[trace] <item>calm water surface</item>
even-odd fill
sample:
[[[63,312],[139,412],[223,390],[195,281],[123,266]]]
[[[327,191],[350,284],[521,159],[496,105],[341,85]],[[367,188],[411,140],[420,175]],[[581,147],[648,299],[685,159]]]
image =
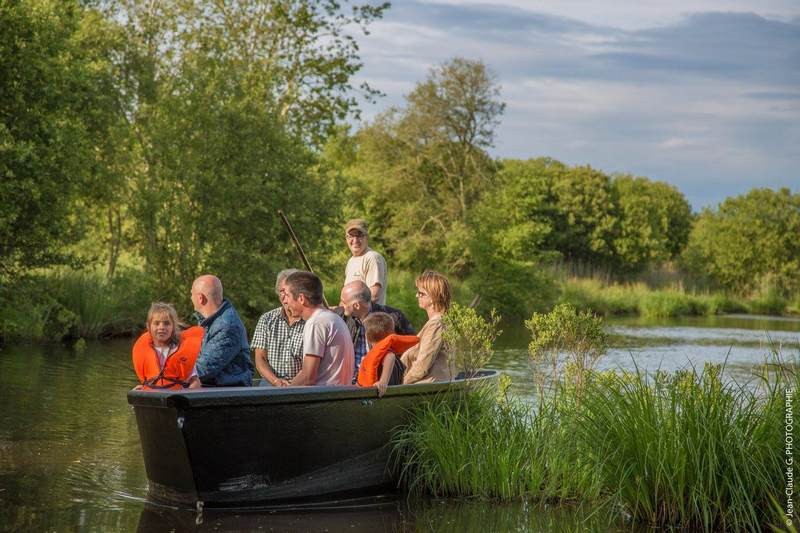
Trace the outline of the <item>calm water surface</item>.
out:
[[[135,420],[124,395],[136,383],[130,367],[130,340],[90,343],[82,352],[59,346],[9,346],[0,350],[0,531],[356,531],[495,531],[512,530],[535,531],[624,528],[624,524],[608,524],[608,519],[584,509],[550,508],[519,504],[510,505],[389,499],[364,508],[276,514],[263,511],[240,513],[197,513],[158,508],[146,504],[146,479]],[[710,361],[727,363],[727,372],[737,380],[749,378],[751,370],[773,349],[780,349],[786,357],[800,355],[800,320],[742,316],[651,322],[635,319],[609,321],[613,346],[600,368],[631,368],[635,362],[640,368],[673,370]],[[503,370],[514,378],[513,390],[524,397],[531,394],[530,366],[526,355],[527,333],[523,328],[506,331],[492,365]]]

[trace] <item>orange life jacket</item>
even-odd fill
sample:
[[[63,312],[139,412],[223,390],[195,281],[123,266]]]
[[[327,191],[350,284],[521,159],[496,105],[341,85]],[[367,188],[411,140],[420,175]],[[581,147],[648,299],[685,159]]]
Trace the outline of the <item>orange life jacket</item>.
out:
[[[159,356],[154,346],[151,334],[147,330],[138,338],[133,347],[132,354],[133,365],[140,382],[145,389],[172,389],[188,387],[190,377],[200,351],[204,331],[203,327],[195,326],[183,331],[180,335],[180,340],[176,351],[167,356],[163,367],[161,369]]]
[[[373,386],[379,379],[379,373],[383,360],[389,352],[399,355],[419,343],[419,337],[412,335],[403,335],[391,334],[375,344],[362,360],[359,369],[357,383],[361,386],[366,387]]]

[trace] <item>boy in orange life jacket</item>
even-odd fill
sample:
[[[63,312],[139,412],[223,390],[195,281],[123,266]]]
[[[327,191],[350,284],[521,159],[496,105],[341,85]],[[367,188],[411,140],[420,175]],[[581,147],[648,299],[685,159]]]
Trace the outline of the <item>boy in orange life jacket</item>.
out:
[[[375,312],[369,314],[363,321],[367,341],[372,347],[364,357],[358,371],[358,385],[365,387],[375,386],[378,390],[378,396],[382,397],[388,385],[397,385],[402,384],[405,368],[398,356],[419,342],[419,338],[414,335],[400,335],[394,334],[395,328],[394,320],[389,314],[381,312]]]

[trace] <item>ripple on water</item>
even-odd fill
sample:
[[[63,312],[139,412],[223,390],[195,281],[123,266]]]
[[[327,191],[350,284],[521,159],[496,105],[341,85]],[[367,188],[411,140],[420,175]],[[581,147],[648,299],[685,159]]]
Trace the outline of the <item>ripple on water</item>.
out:
[[[634,339],[651,339],[659,343],[674,343],[711,344],[754,346],[766,349],[775,346],[779,347],[784,346],[790,349],[800,347],[800,332],[769,330],[752,330],[737,328],[672,327],[611,326],[607,330],[613,334]]]

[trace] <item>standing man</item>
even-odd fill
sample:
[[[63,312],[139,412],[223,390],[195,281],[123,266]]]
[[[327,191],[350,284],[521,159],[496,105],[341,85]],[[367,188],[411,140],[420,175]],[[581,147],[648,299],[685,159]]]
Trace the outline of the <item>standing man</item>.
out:
[[[387,276],[387,267],[384,257],[368,247],[368,228],[366,222],[362,219],[352,219],[345,225],[346,241],[352,255],[346,266],[345,285],[356,280],[364,282],[370,289],[371,301],[382,305],[386,304]]]
[[[200,324],[205,330],[199,355],[196,363],[197,371],[203,386],[251,386],[253,366],[251,362],[246,330],[236,311],[229,301],[223,298],[223,290],[221,282],[215,275],[202,275],[194,281],[191,290],[191,298],[194,308],[202,317]]]
[[[350,385],[354,371],[354,354],[352,341],[344,321],[337,315],[323,306],[323,287],[321,281],[315,274],[308,272],[295,272],[287,277],[285,283],[287,289],[282,298],[282,303],[290,308],[293,315],[300,316],[305,322],[303,337],[303,362],[300,372],[291,380],[290,385]]]
[[[357,280],[347,284],[342,288],[340,296],[340,306],[334,312],[343,317],[350,333],[354,347],[355,357],[355,369],[357,373],[361,360],[368,351],[365,329],[363,321],[370,313],[381,312],[389,314],[394,322],[394,333],[401,335],[415,335],[416,331],[400,309],[371,302],[371,291],[363,281]]]
[[[263,314],[258,321],[251,344],[254,354],[256,368],[262,377],[274,386],[287,386],[301,369],[303,360],[303,334],[305,322],[300,316],[295,316],[289,306],[284,304],[283,296],[287,289],[286,278],[299,270],[295,269],[285,269],[278,274],[275,287],[275,291],[281,301],[282,305],[277,308]]]

